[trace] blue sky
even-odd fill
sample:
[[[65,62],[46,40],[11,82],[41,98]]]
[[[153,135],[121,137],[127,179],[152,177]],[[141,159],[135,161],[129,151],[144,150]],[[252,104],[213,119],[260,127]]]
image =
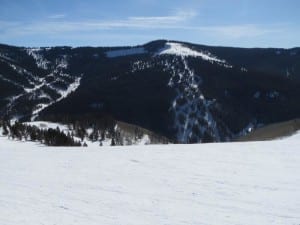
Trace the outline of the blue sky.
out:
[[[287,48],[300,46],[300,0],[294,0],[170,0],[112,0],[108,1],[98,0],[86,0],[82,1],[72,0],[0,0],[0,42],[8,44],[23,46],[49,46],[58,45],[81,46],[102,46],[133,45],[142,44],[157,39],[167,39],[184,41],[202,44],[222,46],[255,47],[282,47]]]

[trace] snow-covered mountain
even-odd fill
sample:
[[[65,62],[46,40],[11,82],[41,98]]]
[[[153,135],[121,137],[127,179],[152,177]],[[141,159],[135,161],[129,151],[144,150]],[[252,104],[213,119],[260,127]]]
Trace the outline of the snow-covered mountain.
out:
[[[0,116],[12,119],[31,120],[40,119],[58,121],[86,115],[97,117],[104,115],[109,115],[117,120],[137,125],[169,138],[175,142],[186,143],[218,141],[225,141],[247,133],[257,127],[267,124],[300,117],[300,106],[298,102],[300,94],[300,49],[247,49],[212,47],[172,41],[155,41],[144,45],[133,47],[101,48],[75,48],[65,47],[43,48],[22,48],[0,45]]]
[[[0,53],[0,63],[1,67],[0,74],[0,78],[2,85],[7,91],[3,91],[2,102],[6,104],[1,109],[2,115],[4,114],[11,115],[12,118],[30,117],[33,121],[42,110],[60,101],[68,96],[72,92],[76,90],[80,84],[81,76],[70,74],[68,70],[68,62],[70,55],[64,54],[59,54],[54,57],[56,58],[46,58],[51,48],[26,48],[14,49],[3,47]],[[60,50],[64,51],[64,47]]]

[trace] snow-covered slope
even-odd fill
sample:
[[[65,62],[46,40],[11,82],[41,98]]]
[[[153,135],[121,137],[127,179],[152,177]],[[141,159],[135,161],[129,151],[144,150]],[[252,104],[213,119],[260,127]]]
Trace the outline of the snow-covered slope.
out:
[[[174,42],[167,42],[164,48],[160,49],[157,55],[173,55],[185,57],[199,57],[203,59],[204,60],[212,62],[221,63],[223,64],[227,62],[224,60],[219,59],[208,52],[198,51],[192,49],[180,43]]]
[[[0,81],[5,83],[5,86],[9,86],[8,84],[15,86],[15,91],[11,93],[7,92],[8,96],[5,100],[7,102],[3,110],[6,113],[12,118],[17,119],[28,116],[33,120],[37,117],[42,110],[62,100],[67,97],[79,87],[82,76],[71,74],[68,69],[69,65],[70,56],[66,54],[59,54],[54,57],[53,56],[49,58],[51,48],[20,48],[18,52],[13,54],[8,52],[7,56],[0,51],[0,62],[1,66]],[[35,63],[35,67],[33,64],[23,62],[28,60]],[[15,59],[10,59],[11,54]]]
[[[85,47],[73,48],[69,47],[27,48],[0,45],[0,117],[22,121],[35,120],[45,120],[62,121],[62,118],[81,117],[82,113],[93,115],[97,114],[109,116],[131,124],[137,125],[167,138],[173,142],[186,143],[225,141],[231,140],[253,129],[276,122],[298,118],[300,114],[300,106],[298,102],[300,91],[298,79],[300,58],[299,49],[288,50],[278,49],[248,49],[213,47],[183,42],[160,40],[143,45],[130,47]]]
[[[300,165],[299,139],[256,143],[243,143],[188,145],[147,146],[98,148],[93,147],[83,148],[54,148],[42,147],[32,143],[14,142],[0,136],[0,224],[9,225],[55,224],[66,225],[126,224],[135,225],[170,224],[174,225],[201,224],[228,225],[236,224],[251,225],[256,224],[289,225],[298,225],[300,220],[300,181],[299,177]]]
[[[45,85],[52,88],[50,89],[55,90],[60,97],[59,97],[56,99],[51,99],[46,103],[37,104],[35,107],[34,111],[33,109],[31,120],[34,121],[35,119],[41,111],[50,106],[60,101],[65,98],[73,92],[79,87],[81,79],[81,77],[79,77],[75,79],[73,83],[69,83],[67,88],[63,90],[58,88],[51,87],[51,86],[51,84],[47,84]]]
[[[300,141],[300,130],[298,131],[293,135],[288,137],[284,137],[281,139],[284,139],[290,141]]]
[[[85,143],[89,146],[99,147],[100,146],[111,146],[112,142],[112,134],[108,130],[104,131],[104,136],[99,135],[91,141],[91,134],[95,131],[98,135],[99,130],[96,130],[91,127],[85,129],[86,134],[84,136],[82,140],[77,134],[76,136],[76,131],[72,124],[67,125],[65,124],[57,123],[46,121],[34,121],[32,122],[24,122],[23,124],[30,126],[34,126],[42,130],[54,129],[58,129],[66,135],[73,134],[74,140],[79,141],[82,145]],[[138,127],[118,121],[114,128],[115,132],[119,135],[118,141],[119,139],[121,143],[116,143],[116,145],[144,145],[151,144],[164,143],[163,141],[159,142],[156,140],[154,134],[151,133],[144,130],[140,131],[140,135],[135,135],[134,132],[130,131],[128,127],[135,130]],[[0,126],[0,135],[2,128]]]
[[[27,51],[28,55],[32,56],[35,60],[37,66],[42,69],[47,70],[49,65],[51,64],[51,62],[45,59],[44,58],[40,53],[40,51],[43,49],[39,48],[28,48]]]

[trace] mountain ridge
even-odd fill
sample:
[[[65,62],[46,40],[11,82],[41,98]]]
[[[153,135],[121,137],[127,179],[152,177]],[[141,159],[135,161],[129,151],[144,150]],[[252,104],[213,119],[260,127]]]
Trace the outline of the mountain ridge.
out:
[[[242,49],[247,50],[254,49],[258,50],[262,49],[277,50],[277,49],[282,50],[299,50],[300,46],[296,46],[287,48],[281,47],[276,47],[272,46],[266,47],[246,47],[240,46],[220,45],[214,45],[197,43],[186,41],[181,40],[165,39],[156,39],[154,40],[148,41],[144,43],[129,45],[114,45],[110,46],[104,45],[80,45],[76,46],[68,45],[52,45],[46,46],[48,45],[38,46],[16,45],[4,43],[0,43],[0,47],[4,47],[27,48],[73,48],[71,49],[80,48],[128,48],[144,46],[158,42],[174,42],[184,44],[188,44],[197,46],[202,47],[223,48],[234,49]]]
[[[0,45],[0,89],[0,116],[26,120],[44,119],[50,116],[75,115],[97,112],[110,114],[118,120],[140,126],[182,143],[225,141],[245,133],[249,127],[254,128],[263,124],[287,120],[299,117],[300,111],[297,101],[300,84],[300,48],[286,49],[246,49],[226,47],[215,47],[175,41],[158,40],[141,45],[129,47],[59,47],[23,48]]]

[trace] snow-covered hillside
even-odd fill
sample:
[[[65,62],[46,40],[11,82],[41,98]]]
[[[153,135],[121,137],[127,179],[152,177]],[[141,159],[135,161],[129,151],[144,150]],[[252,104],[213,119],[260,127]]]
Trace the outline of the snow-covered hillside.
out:
[[[246,225],[261,224],[273,224],[298,225],[300,221],[300,176],[300,155],[299,148],[300,140],[295,138],[278,141],[266,142],[190,145],[142,146],[94,148],[59,148],[43,147],[34,143],[14,142],[0,136],[0,224],[7,225],[57,224],[61,225],[136,224],[156,225],[163,224],[181,225],[202,224],[227,225],[240,224]]]
[[[77,134],[76,130],[73,126],[73,124],[69,124],[69,125],[51,122],[45,121],[35,121],[33,122],[24,122],[25,125],[30,126],[34,126],[42,130],[54,129],[58,129],[66,135],[73,133],[73,137],[75,141],[79,141],[82,145],[86,144],[89,146],[99,147],[100,146],[111,146],[112,142],[112,134],[108,130],[104,131],[104,136],[98,134],[99,130],[95,129],[91,127],[85,129],[85,134],[81,139]],[[153,136],[149,137],[149,134],[141,132],[141,135],[135,135],[131,132],[124,130],[124,123],[118,122],[114,127],[114,131],[119,134],[118,140],[121,140],[121,143],[118,143],[115,139],[116,145],[145,145],[150,144],[157,143],[157,141],[155,141]],[[97,133],[97,137],[92,140],[91,139],[93,133]],[[0,133],[2,128],[0,126]],[[163,143],[165,142],[158,142]]]
[[[220,59],[208,52],[201,51],[197,51],[190,48],[180,43],[172,42],[167,42],[164,47],[165,48],[160,49],[156,55],[174,55],[184,57],[199,57],[206,61],[208,61],[212,63],[217,63],[224,66],[229,67],[227,68],[232,68],[232,66],[226,63],[226,61]]]
[[[234,140],[263,125],[300,118],[300,104],[297,104],[300,94],[299,79],[300,69],[300,56],[298,49],[251,49],[215,47],[172,40],[155,40],[140,46],[98,47],[82,47],[74,48],[65,46],[32,48],[0,45],[0,118],[17,121],[51,120],[55,122],[65,121],[85,120],[85,113],[89,118],[89,126],[95,127],[94,120],[103,120],[100,115],[138,126],[176,143],[202,143]],[[129,138],[128,143],[134,142]]]
[[[23,117],[30,116],[32,121],[46,108],[66,98],[79,87],[82,76],[74,75],[68,70],[70,57],[69,55],[63,54],[57,56],[51,61],[45,57],[46,53],[52,48],[26,48],[17,53],[11,55],[15,57],[15,59],[8,57],[2,53],[0,48],[0,65],[2,66],[0,69],[0,81],[5,83],[5,87],[9,84],[18,88],[14,93],[7,92],[8,95],[6,99],[5,110],[13,119],[18,119]],[[22,57],[29,57],[35,63],[36,67],[30,66],[23,62]]]

